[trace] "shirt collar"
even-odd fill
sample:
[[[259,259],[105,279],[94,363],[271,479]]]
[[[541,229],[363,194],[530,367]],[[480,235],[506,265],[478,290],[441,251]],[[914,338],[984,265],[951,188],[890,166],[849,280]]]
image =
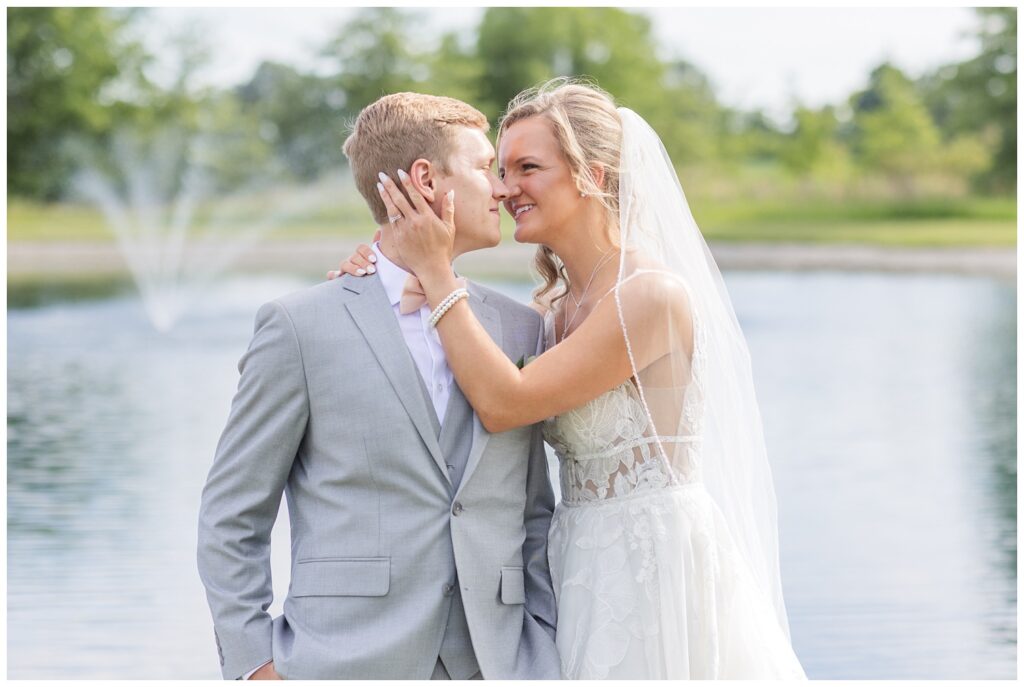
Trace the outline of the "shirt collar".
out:
[[[376,263],[377,273],[388,297],[392,306],[399,304],[407,278],[413,275],[397,265],[386,257],[380,249],[379,242],[375,242],[371,247],[378,258]],[[459,277],[457,271],[454,276]]]
[[[372,247],[377,257],[376,268],[381,282],[392,306],[398,304],[407,279],[411,274],[388,259],[380,249],[379,243],[374,243]]]

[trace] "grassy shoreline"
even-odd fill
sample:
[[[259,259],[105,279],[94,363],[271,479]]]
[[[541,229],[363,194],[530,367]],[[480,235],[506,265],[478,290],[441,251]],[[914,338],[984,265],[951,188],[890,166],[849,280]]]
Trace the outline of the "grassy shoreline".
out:
[[[722,270],[852,270],[975,274],[1006,280],[1016,280],[1016,201],[1011,198],[975,198],[911,203],[828,203],[819,201],[797,204],[782,201],[706,202],[693,210]],[[31,307],[49,302],[108,297],[134,289],[125,260],[100,213],[95,208],[66,204],[40,205],[9,198],[8,213],[8,307]],[[365,208],[348,201],[330,210],[322,208],[269,230],[234,262],[233,272],[293,273],[317,280],[373,233]],[[460,257],[456,268],[477,279],[529,280],[534,247],[514,242],[511,219],[502,213],[503,243],[497,248]],[[231,243],[230,231],[221,237]]]
[[[740,242],[710,241],[709,246],[720,268],[725,271],[742,270],[806,271],[815,270],[957,273],[1008,279],[1016,279],[1016,246],[892,246],[848,243]],[[130,276],[126,260],[114,243],[51,242],[42,243],[16,242],[8,244],[8,286],[45,294],[51,283],[64,283],[86,293],[112,288],[111,284],[130,284]],[[332,237],[256,242],[228,265],[227,274],[291,274],[319,280],[342,259],[351,254],[360,239]],[[506,239],[497,247],[465,254],[456,261],[456,269],[476,279],[529,280],[535,247]]]
[[[708,242],[807,243],[846,243],[891,246],[1016,246],[1016,199],[1007,197],[989,198],[970,197],[966,198],[907,201],[866,201],[786,200],[702,201],[694,204],[693,213]],[[111,243],[114,239],[102,214],[94,207],[64,203],[48,205],[8,198],[8,242],[58,242]],[[307,239],[365,239],[372,234],[373,225],[363,205],[351,200],[290,217],[263,233],[264,240],[283,241]],[[502,212],[502,228],[505,238],[511,239],[513,225],[510,218]],[[246,231],[244,218],[237,218],[238,233]],[[233,232],[227,226],[225,237]]]

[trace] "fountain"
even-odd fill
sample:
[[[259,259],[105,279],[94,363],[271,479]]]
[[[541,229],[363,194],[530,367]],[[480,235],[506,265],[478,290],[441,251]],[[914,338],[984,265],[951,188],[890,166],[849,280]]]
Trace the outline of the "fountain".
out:
[[[330,178],[299,188],[288,182],[282,169],[268,162],[258,171],[246,171],[246,178],[226,190],[219,182],[218,165],[223,146],[215,137],[168,129],[148,136],[128,131],[119,132],[105,150],[77,145],[77,157],[82,163],[72,185],[76,195],[96,205],[102,212],[140,294],[147,316],[158,331],[167,332],[234,262],[268,232],[294,218],[317,211],[337,190],[338,179]]]

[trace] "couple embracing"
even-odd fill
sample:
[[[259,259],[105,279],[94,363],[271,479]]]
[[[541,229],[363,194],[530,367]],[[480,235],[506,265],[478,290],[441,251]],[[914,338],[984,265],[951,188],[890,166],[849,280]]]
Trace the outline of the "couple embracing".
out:
[[[448,98],[406,93],[385,96],[361,112],[344,147],[358,187],[380,227],[380,240],[343,264],[344,276],[264,304],[257,316],[254,337],[239,364],[239,387],[203,493],[199,527],[199,568],[211,609],[224,678],[557,679],[705,679],[805,677],[790,644],[779,575],[776,506],[747,349],[722,279],[694,221],[661,140],[640,117],[591,85],[559,80],[525,92],[511,102],[498,130],[497,171],[486,118],[470,105]],[[535,267],[543,279],[531,308],[454,274],[451,263],[459,254],[499,244],[500,204],[516,221],[515,240],[539,245]],[[291,580],[282,615],[271,618],[270,535],[283,492],[287,495],[291,529]],[[561,500],[554,504],[544,449],[545,440],[559,457]]]

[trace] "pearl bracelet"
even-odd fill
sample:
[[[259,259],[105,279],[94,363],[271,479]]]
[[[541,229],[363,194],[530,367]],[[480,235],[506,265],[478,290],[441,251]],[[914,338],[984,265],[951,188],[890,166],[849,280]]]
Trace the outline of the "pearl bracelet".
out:
[[[432,318],[439,310],[453,302],[460,296],[460,292],[464,292],[469,293],[465,287],[458,287],[441,301],[437,307],[430,313]]]
[[[466,288],[459,288],[454,291],[445,298],[432,312],[430,316],[429,323],[431,328],[436,328],[437,324],[444,315],[460,300],[469,296],[468,292]]]

